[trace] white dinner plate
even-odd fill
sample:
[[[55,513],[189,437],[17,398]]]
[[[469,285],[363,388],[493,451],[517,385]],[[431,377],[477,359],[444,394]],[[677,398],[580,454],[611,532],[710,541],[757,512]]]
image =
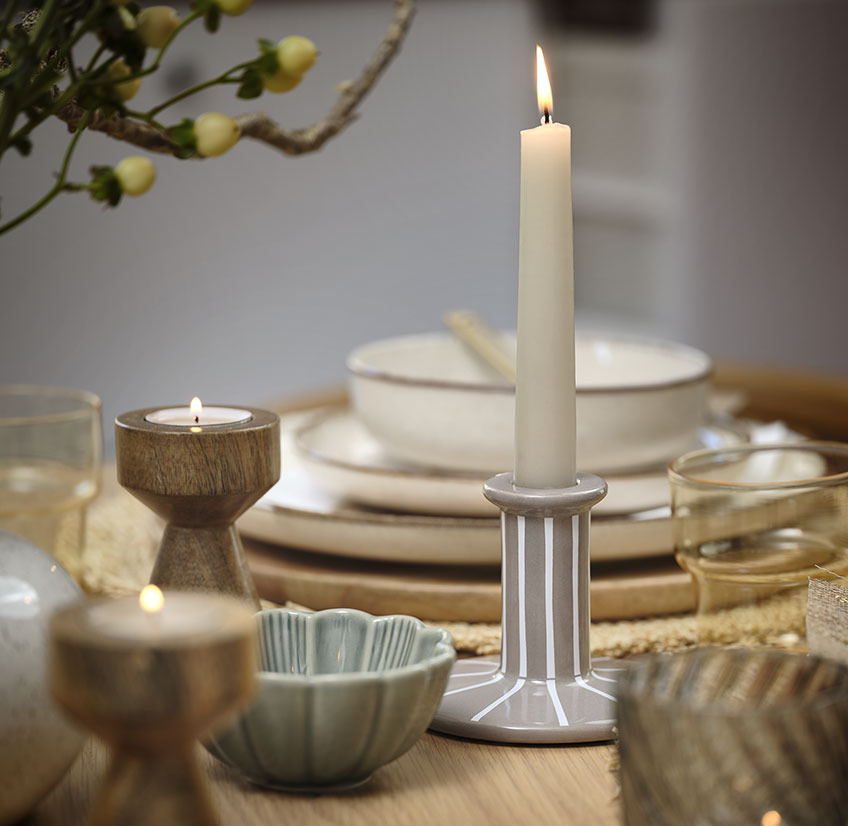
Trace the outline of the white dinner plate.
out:
[[[452,517],[382,512],[348,503],[317,487],[302,469],[289,469],[282,482],[239,519],[239,529],[246,536],[273,544],[322,553],[380,561],[446,565],[498,565],[501,553],[500,522],[499,517]],[[672,552],[670,516],[668,507],[633,515],[593,518],[591,525],[591,556],[596,562],[665,556]]]
[[[283,459],[281,479],[261,500],[238,520],[239,529],[246,536],[273,544],[316,552],[378,561],[446,565],[499,565],[501,552],[500,521],[497,516],[450,516],[387,512],[354,503],[326,490],[304,465],[294,447],[294,432],[313,416],[314,413],[285,415],[280,422]],[[598,562],[670,555],[672,546],[669,510],[667,506],[649,511],[623,516],[593,518],[591,530],[591,556]]]
[[[317,415],[314,411],[285,415],[280,422],[283,459],[281,479],[258,503],[238,520],[243,535],[273,544],[309,551],[378,561],[441,565],[499,565],[501,552],[500,519],[496,516],[449,516],[433,514],[391,512],[358,504],[328,490],[314,475],[314,467],[307,468],[294,446],[294,436]],[[673,552],[670,511],[667,500],[662,506],[624,514],[600,513],[594,508],[591,524],[591,556],[594,561],[604,562],[667,556]],[[797,437],[781,424],[753,426],[750,434],[752,441],[775,441]],[[738,423],[740,432],[745,430],[745,423]],[[736,425],[726,430],[736,432]]]
[[[319,411],[295,428],[293,438],[299,461],[321,488],[341,498],[361,505],[403,513],[445,516],[498,516],[498,508],[483,497],[482,487],[489,475],[470,473],[466,474],[411,465],[389,455],[348,407],[334,407]],[[645,472],[620,474],[603,474],[608,486],[607,496],[593,508],[593,517],[610,514],[631,514],[668,505],[668,486],[666,468],[662,466]],[[738,427],[711,425],[700,430],[699,439],[691,448],[730,446],[748,441],[748,429],[741,422]]]

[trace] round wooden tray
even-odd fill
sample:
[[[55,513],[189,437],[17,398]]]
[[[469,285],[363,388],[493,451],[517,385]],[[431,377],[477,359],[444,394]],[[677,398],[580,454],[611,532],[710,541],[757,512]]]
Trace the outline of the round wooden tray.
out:
[[[279,603],[290,601],[316,609],[350,607],[377,614],[411,614],[422,619],[444,621],[499,622],[501,607],[500,570],[492,567],[421,566],[383,563],[317,554],[278,547],[246,539],[244,543],[250,569],[261,597]],[[612,563],[593,566],[591,585],[591,612],[594,620],[634,618],[684,612],[694,608],[694,596],[689,575],[679,569],[673,559],[628,564]]]

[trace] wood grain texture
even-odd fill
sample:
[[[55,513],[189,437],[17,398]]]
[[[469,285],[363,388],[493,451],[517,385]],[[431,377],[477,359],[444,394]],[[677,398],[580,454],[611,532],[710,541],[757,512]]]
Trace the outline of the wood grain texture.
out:
[[[200,765],[211,781],[213,803],[221,823],[243,826],[278,826],[283,823],[349,826],[398,826],[405,823],[426,826],[544,823],[580,826],[615,826],[620,822],[614,780],[607,766],[614,747],[608,745],[527,747],[481,744],[428,733],[404,756],[377,771],[369,784],[347,793],[319,796],[277,793],[246,784],[234,770],[203,754]],[[81,826],[105,769],[105,748],[93,740],[89,742],[67,776],[34,813],[26,826]]]
[[[158,408],[149,408],[122,414],[115,421],[117,475],[119,483],[167,522],[151,581],[163,589],[193,590],[219,592],[240,598],[258,610],[259,603],[234,522],[279,479],[281,464],[279,418],[275,413],[250,408],[251,418],[244,422],[191,428],[150,423],[145,417]]]
[[[500,569],[390,564],[297,551],[246,540],[247,557],[260,597],[280,603],[290,600],[317,610],[336,607],[351,607],[377,614],[407,613],[423,619],[442,621],[499,622],[501,609]],[[591,607],[593,620],[623,619],[685,612],[695,607],[690,575],[681,570],[672,558],[642,563],[612,563],[594,566],[591,584]]]
[[[243,422],[194,428],[150,423],[144,418],[159,408],[149,408],[122,414],[115,421],[116,459],[119,482],[168,521],[180,524],[227,524],[251,504],[250,497],[259,491],[263,492],[279,478],[281,461],[279,435],[279,418],[275,413],[250,408],[251,418]],[[244,504],[243,497],[249,498],[249,504]]]
[[[205,777],[198,764],[195,740],[248,703],[254,691],[257,664],[254,615],[237,601],[209,595],[174,595],[176,616],[205,618],[201,627],[180,624],[179,631],[157,632],[155,617],[150,617],[144,632],[112,633],[111,623],[140,611],[136,598],[88,600],[74,603],[53,615],[50,621],[50,687],[53,698],[71,720],[104,738],[113,748],[113,758],[90,814],[89,826],[159,826],[165,822],[190,826],[214,826],[216,820]],[[109,619],[97,613],[107,610]]]
[[[257,590],[245,559],[240,537],[235,525],[190,528],[169,524],[165,528],[150,580],[164,590],[171,589],[220,593],[245,600],[255,607],[259,604]]]

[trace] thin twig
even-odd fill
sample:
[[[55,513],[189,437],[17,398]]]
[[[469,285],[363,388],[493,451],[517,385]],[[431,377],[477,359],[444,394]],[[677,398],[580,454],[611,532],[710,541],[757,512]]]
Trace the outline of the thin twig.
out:
[[[0,226],[0,235],[4,234],[17,226],[42,209],[67,187],[66,178],[71,159],[77,144],[88,123],[87,113],[80,121],[76,129],[75,133],[66,150],[60,170],[57,176],[57,180],[53,187],[38,201],[26,210],[8,222]]]
[[[220,75],[188,88],[166,100],[151,109],[146,113],[153,118],[160,112],[176,103],[205,89],[218,84],[231,83],[239,83],[239,79],[229,77],[234,73],[243,70],[253,62],[249,61],[233,67]]]
[[[315,151],[359,117],[356,109],[398,52],[406,36],[415,12],[415,0],[395,0],[393,19],[380,45],[369,62],[354,80],[346,84],[339,98],[326,116],[311,126],[293,130],[284,129],[263,111],[236,117],[243,136],[258,140],[293,156]],[[96,115],[89,125],[88,129],[105,133],[114,138],[153,152],[179,156],[179,147],[165,134],[153,126],[130,118],[115,116],[104,118]],[[74,131],[85,114],[85,110],[72,101],[54,113]]]
[[[153,126],[133,119],[116,116],[106,118],[96,111],[87,127],[91,131],[102,132],[113,138],[150,151],[163,154],[177,154],[177,146],[168,136]],[[69,131],[74,132],[88,111],[71,101],[55,112],[57,117],[68,125]]]
[[[3,13],[2,19],[0,19],[0,39],[4,39],[6,35],[6,29],[10,24],[19,4],[19,0],[7,0],[7,3]]]
[[[346,85],[338,100],[328,114],[312,126],[296,130],[284,130],[265,113],[259,112],[237,118],[243,135],[269,144],[287,154],[296,155],[314,151],[341,131],[358,117],[357,108],[399,50],[405,38],[415,12],[415,0],[395,0],[394,17],[381,44],[367,65],[362,69],[357,78]]]
[[[184,18],[170,33],[163,44],[160,48],[154,62],[147,71],[148,73],[157,70],[162,61],[166,52],[176,37],[181,32],[195,20],[202,16],[203,13],[199,10],[195,10]]]

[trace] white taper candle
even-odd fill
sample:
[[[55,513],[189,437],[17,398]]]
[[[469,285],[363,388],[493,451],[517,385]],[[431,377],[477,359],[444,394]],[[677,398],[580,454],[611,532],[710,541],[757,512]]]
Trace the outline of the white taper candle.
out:
[[[561,488],[576,484],[576,408],[574,338],[573,233],[571,180],[571,131],[569,126],[545,121],[537,128],[521,131],[521,177],[515,451],[514,482],[520,487]],[[551,117],[551,103],[540,88],[540,108],[546,121]]]

